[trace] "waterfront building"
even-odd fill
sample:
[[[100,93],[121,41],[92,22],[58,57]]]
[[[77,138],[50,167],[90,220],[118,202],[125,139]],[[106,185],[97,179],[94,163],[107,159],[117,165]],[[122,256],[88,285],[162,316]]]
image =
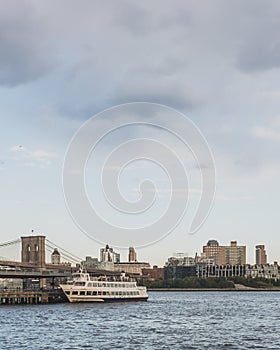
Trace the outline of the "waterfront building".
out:
[[[164,266],[164,279],[187,278],[185,277],[195,277],[196,275],[196,266],[185,266],[181,265],[175,266],[170,265],[168,266]]]
[[[169,257],[166,263],[165,262],[165,266],[195,266],[195,258],[184,255],[184,253],[177,253],[175,256]]]
[[[211,259],[214,261],[214,265],[246,265],[246,246],[238,246],[236,241],[231,241],[229,246],[223,246],[219,245],[218,241],[214,240],[209,240],[203,248],[202,258],[207,259]]]
[[[279,271],[279,267],[277,262],[274,262],[274,264],[254,265],[247,265],[246,268],[246,274],[245,274],[247,278],[261,278],[278,280],[280,277]]]
[[[234,277],[238,276],[242,277],[246,275],[246,265],[216,265],[212,264],[198,263],[196,267],[196,273],[197,277],[201,277],[205,278],[210,277]]]
[[[133,247],[129,247],[129,262],[120,262],[120,254],[116,252],[106,244],[106,247],[100,250],[100,262],[97,258],[93,258],[89,256],[81,264],[86,268],[92,268],[114,272],[124,272],[128,274],[138,275],[142,275],[142,269],[146,268],[150,268],[150,264],[146,262],[138,262],[136,258],[136,253]]]
[[[15,290],[22,290],[23,288],[23,281],[22,279],[8,278],[1,278],[0,281],[0,290],[6,291]]]
[[[177,253],[176,255],[169,258],[165,264],[164,269],[164,279],[177,278],[193,277],[196,276],[196,272],[195,259],[192,257],[190,257],[183,253]]]
[[[154,280],[155,279],[163,279],[164,277],[164,268],[154,265],[153,268],[143,268],[142,271],[142,275],[148,279]]]
[[[85,260],[83,261],[82,262],[82,267],[83,265],[86,269],[89,268],[93,268],[98,269],[99,267],[99,265],[98,258],[92,257],[90,256],[86,256]]]
[[[117,262],[119,263],[114,263],[114,271],[119,272],[124,272],[129,275],[130,274],[138,275],[142,275],[142,269],[149,268],[150,268],[150,264],[146,262]]]
[[[266,252],[265,247],[264,245],[256,245],[256,259],[255,261],[256,265],[263,265],[267,264],[267,256]]]

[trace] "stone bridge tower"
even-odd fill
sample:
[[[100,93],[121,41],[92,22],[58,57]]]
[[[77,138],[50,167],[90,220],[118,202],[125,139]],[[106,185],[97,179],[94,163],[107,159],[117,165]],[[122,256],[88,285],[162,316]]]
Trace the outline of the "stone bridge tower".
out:
[[[38,267],[44,267],[45,265],[45,236],[28,236],[26,237],[21,237],[21,242],[22,248],[21,255],[21,259],[23,263],[31,263],[37,266]]]

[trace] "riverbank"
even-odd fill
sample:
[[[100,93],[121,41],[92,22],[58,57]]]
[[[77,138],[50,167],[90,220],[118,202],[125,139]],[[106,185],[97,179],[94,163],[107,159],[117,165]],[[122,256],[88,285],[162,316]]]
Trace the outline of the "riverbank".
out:
[[[148,288],[148,292],[280,292],[280,288],[279,287],[273,288],[253,288],[249,287],[243,286],[242,287],[230,288]]]

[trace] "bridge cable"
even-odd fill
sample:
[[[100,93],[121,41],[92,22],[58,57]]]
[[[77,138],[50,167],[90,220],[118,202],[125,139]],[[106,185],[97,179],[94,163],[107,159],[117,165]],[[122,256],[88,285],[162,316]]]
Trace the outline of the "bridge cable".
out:
[[[53,246],[53,248],[57,248],[64,252],[70,256],[71,256],[76,259],[80,261],[81,261],[83,260],[79,257],[75,255],[61,247],[52,242],[47,239],[46,240],[49,244]]]
[[[21,239],[19,239],[15,240],[6,242],[0,243],[0,247],[4,247],[17,244],[21,242]]]

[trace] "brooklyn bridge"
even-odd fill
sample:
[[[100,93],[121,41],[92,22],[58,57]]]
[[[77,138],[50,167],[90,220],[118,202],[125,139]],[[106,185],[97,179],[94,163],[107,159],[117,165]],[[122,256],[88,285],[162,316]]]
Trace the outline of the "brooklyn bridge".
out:
[[[69,277],[73,272],[79,269],[82,259],[69,252],[50,241],[43,235],[39,235],[37,236],[25,236],[8,242],[0,243],[0,278],[64,278]],[[1,251],[8,247],[17,247],[21,246],[21,261],[14,261],[6,257],[5,258],[1,256]],[[52,261],[51,263],[46,263],[46,252],[51,253]],[[61,263],[60,258],[61,258],[68,263]],[[93,273],[97,271],[89,271]]]

